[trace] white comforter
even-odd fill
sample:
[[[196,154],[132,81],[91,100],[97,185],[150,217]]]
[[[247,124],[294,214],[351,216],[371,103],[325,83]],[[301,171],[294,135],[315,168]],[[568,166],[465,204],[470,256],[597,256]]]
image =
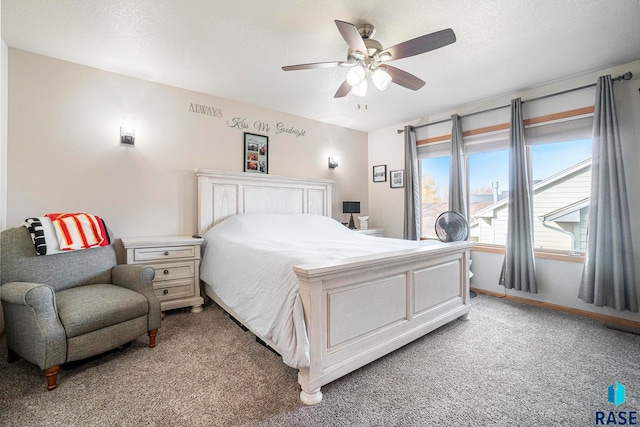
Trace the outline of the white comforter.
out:
[[[298,281],[292,267],[296,265],[315,263],[412,248],[422,245],[439,243],[426,241],[420,242],[374,237],[354,232],[331,218],[314,215],[241,214],[229,218],[209,230],[204,236],[203,253],[200,276],[224,303],[245,319],[254,331],[275,343],[285,363],[291,367],[298,368],[309,366],[309,347],[304,320],[302,305],[298,290]]]

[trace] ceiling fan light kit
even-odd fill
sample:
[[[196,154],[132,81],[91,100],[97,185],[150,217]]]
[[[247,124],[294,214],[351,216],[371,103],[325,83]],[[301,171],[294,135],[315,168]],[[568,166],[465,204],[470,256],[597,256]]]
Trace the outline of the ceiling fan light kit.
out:
[[[374,84],[380,91],[384,91],[392,82],[409,89],[416,91],[425,85],[424,81],[413,75],[402,70],[382,63],[424,53],[456,42],[456,35],[451,28],[424,35],[384,49],[380,42],[371,38],[376,32],[375,26],[368,24],[363,24],[356,26],[347,22],[336,20],[336,26],[349,47],[346,61],[316,63],[287,66],[282,67],[283,71],[336,67],[349,67],[345,80],[334,95],[335,98],[345,97],[349,92],[356,96],[362,97],[366,95],[367,87],[367,80],[369,76]]]
[[[353,87],[357,86],[361,83],[366,80],[366,73],[365,68],[359,65],[351,68],[348,70],[346,77],[347,82]]]
[[[356,96],[359,97],[364,97],[366,94],[368,86],[367,81],[365,78],[361,83],[355,86],[352,86],[351,93]]]
[[[371,76],[374,84],[381,92],[388,88],[392,81],[391,76],[382,68],[378,68],[372,72]]]

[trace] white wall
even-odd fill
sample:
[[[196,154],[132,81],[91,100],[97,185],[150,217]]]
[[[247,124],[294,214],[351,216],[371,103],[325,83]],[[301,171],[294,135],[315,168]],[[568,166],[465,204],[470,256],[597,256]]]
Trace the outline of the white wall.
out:
[[[84,211],[102,216],[117,237],[186,234],[197,233],[197,181],[193,169],[198,168],[243,171],[243,131],[269,135],[269,174],[335,180],[332,209],[335,218],[344,222],[348,216],[341,214],[341,200],[360,200],[363,212],[368,211],[367,162],[367,134],[279,112],[108,72],[9,48],[9,109],[7,191],[7,223],[9,227],[19,225],[28,217],[54,212]],[[119,127],[129,114],[134,118],[136,126],[135,149],[119,145]],[[212,107],[222,111],[222,118],[189,111],[192,103]],[[277,122],[306,132],[298,138],[289,133],[277,133]],[[339,157],[340,166],[332,171],[328,169],[327,160],[330,155]],[[237,117],[245,119],[249,130],[230,126]],[[255,122],[267,124],[270,131],[254,129]]]
[[[403,216],[404,204],[404,188],[391,188],[389,181],[389,170],[404,170],[404,134],[398,134],[397,129],[402,129],[403,125],[397,127],[387,128],[369,133],[369,166],[368,175],[370,216],[369,221],[369,228],[383,228],[385,237],[403,238],[404,222]],[[387,165],[387,182],[373,182],[373,169],[374,165]]]
[[[640,296],[640,214],[640,192],[636,187],[640,179],[640,60],[570,78],[541,87],[498,97],[461,107],[457,110],[422,118],[411,124],[416,125],[433,122],[448,118],[454,113],[462,115],[477,111],[509,104],[511,99],[519,97],[525,100],[594,83],[599,76],[609,74],[615,77],[629,71],[634,75],[631,81],[615,82],[614,89],[624,154],[626,180],[628,188],[636,264],[637,289]],[[508,294],[623,318],[640,321],[640,314],[595,307],[577,298],[583,265],[579,263],[536,259],[540,293],[536,294],[507,290]],[[372,218],[380,218],[375,226],[385,228],[388,237],[402,237],[402,224],[403,196],[369,181],[369,193]],[[399,125],[369,134],[369,169],[373,164],[389,162],[403,169],[403,136],[396,133],[405,125]],[[497,284],[504,255],[478,252],[472,253],[474,275],[470,286],[504,294],[505,289]],[[530,117],[594,104],[593,89],[584,90],[567,97],[553,97],[526,105]],[[508,122],[508,108],[485,115],[474,116],[463,121],[463,130],[500,123]],[[450,122],[428,128],[423,128],[421,138],[437,136],[450,133],[452,127]]]

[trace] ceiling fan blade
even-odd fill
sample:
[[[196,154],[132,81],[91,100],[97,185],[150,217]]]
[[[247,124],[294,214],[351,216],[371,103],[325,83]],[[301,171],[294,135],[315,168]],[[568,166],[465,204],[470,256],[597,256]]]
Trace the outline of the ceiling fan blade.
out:
[[[341,62],[345,61],[335,62],[324,62],[318,63],[300,64],[296,65],[284,66],[281,68],[285,71],[303,70],[308,69],[329,68],[341,66]]]
[[[421,88],[425,85],[425,82],[414,75],[397,68],[385,64],[380,66],[380,68],[384,68],[388,72],[392,79],[392,82],[412,90],[417,90]]]
[[[352,87],[349,83],[345,80],[334,95],[334,98],[340,98],[345,96],[351,91]]]
[[[391,57],[390,60],[395,60],[420,54],[446,46],[456,41],[456,36],[452,29],[449,28],[415,38],[396,45],[387,49],[380,54],[381,57],[386,53],[390,53]]]
[[[351,50],[355,52],[357,51],[363,53],[367,58],[368,54],[368,51],[363,39],[357,29],[353,24],[344,21],[334,20],[337,26],[339,31]]]

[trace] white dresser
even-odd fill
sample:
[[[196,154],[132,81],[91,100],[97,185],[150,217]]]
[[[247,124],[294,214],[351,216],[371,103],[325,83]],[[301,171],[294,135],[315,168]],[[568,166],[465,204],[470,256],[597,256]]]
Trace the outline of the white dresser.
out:
[[[193,313],[201,312],[204,300],[200,295],[199,272],[202,239],[189,236],[161,236],[157,237],[122,238],[126,254],[126,264],[141,264],[155,268],[155,277],[153,283],[154,292],[160,301],[162,311],[191,306]]]

